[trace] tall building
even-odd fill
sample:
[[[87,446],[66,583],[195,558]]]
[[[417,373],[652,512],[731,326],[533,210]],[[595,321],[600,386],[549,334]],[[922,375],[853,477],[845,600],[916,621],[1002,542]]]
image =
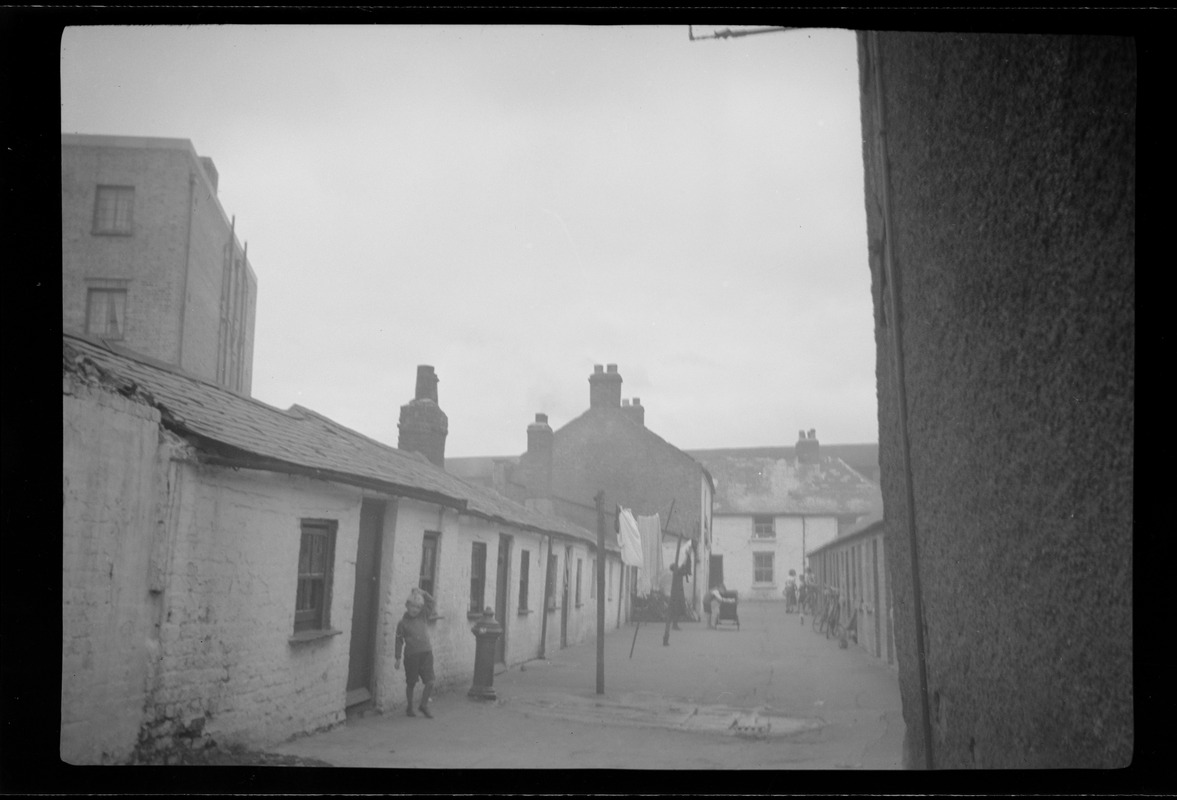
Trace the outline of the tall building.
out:
[[[229,218],[217,199],[218,174],[211,158],[199,156],[189,139],[62,135],[62,273],[63,327],[114,342],[248,396],[251,387],[257,280],[235,232],[235,221]]]

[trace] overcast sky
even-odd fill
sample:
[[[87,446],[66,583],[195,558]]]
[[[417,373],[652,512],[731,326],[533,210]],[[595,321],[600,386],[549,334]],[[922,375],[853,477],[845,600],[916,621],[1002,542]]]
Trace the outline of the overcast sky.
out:
[[[648,427],[682,449],[792,445],[799,429],[815,428],[826,443],[877,442],[874,340],[865,226],[856,43],[850,30],[802,30],[691,42],[686,26],[556,27],[252,27],[71,27],[62,38],[62,132],[185,138],[218,167],[220,203],[235,220],[258,280],[252,395],[282,409],[298,402],[378,440],[396,445],[399,407],[413,397],[417,364],[437,368],[440,406],[450,417],[446,456],[511,455],[526,450],[526,426],[542,411],[556,429],[586,410],[593,364],[618,363],[624,398],[641,397]]]

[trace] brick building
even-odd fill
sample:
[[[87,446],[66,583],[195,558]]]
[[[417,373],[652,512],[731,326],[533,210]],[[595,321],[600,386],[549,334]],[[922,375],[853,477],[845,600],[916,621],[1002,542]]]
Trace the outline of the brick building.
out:
[[[659,514],[664,530],[664,564],[669,565],[681,543],[684,553],[690,548],[698,568],[687,587],[688,603],[699,612],[707,576],[710,551],[714,481],[701,463],[650,430],[645,423],[645,409],[639,398],[621,399],[622,378],[615,364],[596,365],[590,377],[589,409],[557,430],[551,428],[546,414],[539,414],[527,430],[527,451],[518,457],[454,459],[446,461],[446,468],[453,473],[494,488],[510,497],[541,502],[557,515],[590,530],[595,528],[595,495],[604,491],[604,504],[611,514],[617,505],[631,509],[635,515]]]
[[[790,459],[762,455],[768,448],[693,451],[694,457],[704,464],[716,481],[713,537],[710,560],[710,579],[712,586],[722,580],[728,589],[738,590],[742,598],[782,601],[789,570],[802,575],[808,553],[835,539],[861,519],[883,507],[879,486],[863,477],[818,442],[815,431],[801,432]]]
[[[102,337],[248,395],[251,388],[257,282],[246,252],[217,198],[218,173],[210,158],[198,156],[190,140],[181,139],[72,135],[61,135],[62,196],[62,278],[63,328]]]
[[[77,334],[63,334],[63,557],[61,758],[71,764],[158,762],[180,747],[200,747],[205,741],[261,747],[344,721],[346,708],[368,702],[379,711],[404,706],[404,676],[392,667],[396,625],[412,588],[426,588],[437,600],[430,624],[439,684],[459,684],[473,678],[475,641],[469,626],[489,605],[505,629],[497,658],[513,665],[594,635],[596,534],[449,475],[422,456],[388,447],[300,406],[281,411],[132,351]],[[622,618],[621,568],[615,549],[606,549],[606,626],[616,627]],[[562,602],[556,617],[539,613],[545,594]],[[570,567],[562,584],[558,572],[543,569],[554,558]]]

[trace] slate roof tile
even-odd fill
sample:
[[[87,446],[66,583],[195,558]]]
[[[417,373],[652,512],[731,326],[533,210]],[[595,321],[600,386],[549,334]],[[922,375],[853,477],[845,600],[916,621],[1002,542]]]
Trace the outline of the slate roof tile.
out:
[[[293,465],[386,484],[392,494],[398,488],[430,493],[448,500],[473,515],[527,529],[595,542],[595,534],[564,520],[524,506],[481,487],[474,486],[436,467],[421,455],[392,448],[297,404],[284,411],[140,354],[69,332],[63,332],[63,364],[77,366],[86,360],[118,383],[147,393],[161,413],[165,425],[180,434],[199,437],[243,452]]]

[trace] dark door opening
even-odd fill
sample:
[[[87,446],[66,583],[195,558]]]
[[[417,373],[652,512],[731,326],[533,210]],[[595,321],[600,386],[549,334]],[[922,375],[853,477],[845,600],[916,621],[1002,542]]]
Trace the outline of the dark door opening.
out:
[[[709,590],[714,587],[723,583],[723,555],[711,555],[709,559]]]
[[[511,541],[511,537],[500,533],[497,560],[495,612],[497,620],[502,627],[502,632],[496,641],[496,663],[505,663],[506,643],[508,632],[507,612],[508,608],[509,572]]]
[[[568,643],[568,626],[570,591],[570,581],[571,577],[570,568],[573,550],[571,546],[565,548],[565,555],[563,573],[563,580],[561,604],[561,648],[567,647]]]
[[[364,499],[361,506],[359,537],[357,547],[355,580],[346,701],[348,707],[371,700],[374,651],[376,629],[380,555],[385,506],[384,501]]]

